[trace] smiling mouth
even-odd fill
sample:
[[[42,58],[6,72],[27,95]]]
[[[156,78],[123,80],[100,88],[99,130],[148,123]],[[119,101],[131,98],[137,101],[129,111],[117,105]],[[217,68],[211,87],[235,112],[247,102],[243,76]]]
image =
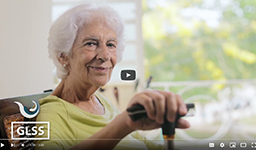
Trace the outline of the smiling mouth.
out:
[[[112,69],[112,67],[99,67],[87,66],[87,67],[92,69],[96,71],[102,72],[106,72],[110,69]]]

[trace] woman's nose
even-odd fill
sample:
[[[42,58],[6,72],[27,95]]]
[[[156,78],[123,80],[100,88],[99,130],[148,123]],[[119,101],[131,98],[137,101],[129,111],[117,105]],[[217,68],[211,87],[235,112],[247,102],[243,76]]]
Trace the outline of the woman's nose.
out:
[[[108,50],[107,46],[101,46],[100,48],[99,46],[97,57],[96,58],[103,61],[107,61],[110,60],[111,55],[110,54],[109,50]]]

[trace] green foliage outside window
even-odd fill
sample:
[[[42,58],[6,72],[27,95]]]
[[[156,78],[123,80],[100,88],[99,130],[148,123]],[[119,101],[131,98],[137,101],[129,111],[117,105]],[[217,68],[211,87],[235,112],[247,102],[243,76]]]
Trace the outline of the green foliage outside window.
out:
[[[146,78],[152,74],[154,81],[173,81],[196,80],[216,80],[239,79],[255,79],[256,61],[256,0],[166,0],[143,0],[143,11],[144,11],[142,23],[143,24],[144,50],[145,56],[144,60],[145,68],[145,74]]]

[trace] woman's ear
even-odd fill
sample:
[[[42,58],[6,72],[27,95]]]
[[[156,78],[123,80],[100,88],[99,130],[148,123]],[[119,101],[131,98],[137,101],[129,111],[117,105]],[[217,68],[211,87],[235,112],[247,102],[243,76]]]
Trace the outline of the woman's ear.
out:
[[[66,54],[62,53],[61,52],[58,56],[58,60],[61,64],[63,67],[64,67],[68,66],[69,62],[68,64],[68,56]]]

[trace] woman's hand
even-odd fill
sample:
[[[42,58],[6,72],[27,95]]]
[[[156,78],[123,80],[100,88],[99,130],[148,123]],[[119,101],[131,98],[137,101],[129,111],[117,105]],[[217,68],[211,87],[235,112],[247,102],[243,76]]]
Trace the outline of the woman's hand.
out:
[[[131,100],[128,107],[134,106],[132,105],[138,104],[143,105],[147,113],[148,118],[143,118],[136,121],[132,121],[127,111],[123,112],[103,128],[88,139],[76,145],[73,149],[77,150],[78,149],[88,149],[92,148],[105,149],[113,149],[117,144],[121,140],[126,136],[132,132],[136,130],[147,130],[159,128],[164,122],[164,117],[166,113],[169,122],[174,122],[176,118],[176,114],[185,115],[187,112],[186,106],[183,102],[180,96],[171,92],[160,91],[156,90],[148,90],[141,93],[135,95]],[[187,128],[191,125],[185,120],[179,119],[178,124],[177,124],[179,128]],[[102,144],[97,144],[100,142]]]
[[[176,114],[179,113],[180,115],[184,115],[188,112],[186,106],[182,100],[180,96],[174,93],[170,92],[155,90],[146,90],[146,91],[136,94],[131,100],[128,106],[128,108],[136,104],[140,104],[140,105],[144,106],[145,109],[147,113],[148,118],[143,118],[134,122],[135,121],[132,121],[130,117],[128,118],[126,122],[127,126],[133,130],[148,130],[158,128],[164,123],[164,117],[166,113],[167,117],[168,122],[174,122],[176,118]],[[178,124],[177,123],[178,128],[187,128],[191,125],[186,120],[180,119],[179,119]],[[128,112],[124,112],[122,113],[126,113]]]

